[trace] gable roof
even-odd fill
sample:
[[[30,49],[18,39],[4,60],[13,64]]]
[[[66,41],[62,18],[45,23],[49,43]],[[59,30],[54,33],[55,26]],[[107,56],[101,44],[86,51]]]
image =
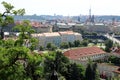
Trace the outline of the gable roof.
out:
[[[64,55],[69,58],[75,60],[77,60],[81,57],[93,55],[99,54],[103,54],[107,52],[105,52],[101,49],[100,48],[95,46],[96,47],[90,47],[80,48],[68,50],[69,51],[64,52]]]

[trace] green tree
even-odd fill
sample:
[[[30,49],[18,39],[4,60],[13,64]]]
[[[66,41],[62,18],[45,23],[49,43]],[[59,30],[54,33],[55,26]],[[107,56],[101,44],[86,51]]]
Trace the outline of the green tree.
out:
[[[26,44],[26,41],[29,42],[30,46],[35,45],[36,43],[36,39],[32,38],[31,39],[31,34],[33,31],[30,26],[28,21],[25,21],[21,24],[16,26],[16,30],[17,28],[20,32],[20,34],[17,40],[11,40],[13,39],[4,40],[3,37],[1,41],[0,39],[0,65],[1,63],[0,68],[0,80],[15,80],[13,79],[18,80],[40,80],[42,78],[43,68],[42,64],[43,60],[42,56],[38,55],[40,54],[35,53],[29,49],[31,48],[27,46],[23,46]],[[16,15],[19,14],[24,14],[24,9],[18,10],[17,11],[13,10],[14,7],[12,5],[5,2],[1,3],[3,4],[6,10],[3,14],[0,14],[0,26],[2,27],[14,21],[12,17],[8,15],[11,14],[12,14],[12,13]],[[3,36],[2,34],[1,38]]]
[[[37,55],[39,54],[33,53],[35,54],[29,54],[27,60],[26,58],[26,62],[24,66],[25,66],[24,70],[25,68],[25,76],[30,78],[32,80],[41,80],[39,79],[43,78],[43,62],[41,61],[43,61],[41,56]]]
[[[18,30],[20,32],[19,37],[20,38],[16,41],[15,45],[18,46],[25,46],[29,48],[33,51],[36,47],[38,44],[37,45],[38,41],[37,39],[32,37],[31,34],[34,33],[34,30],[33,30],[31,25],[30,22],[31,21],[25,20],[20,24],[15,26],[14,29],[14,30]]]
[[[43,51],[44,49],[43,45],[42,47],[41,45],[39,48],[40,51]]]
[[[105,49],[106,52],[110,52],[110,48],[114,47],[113,46],[113,41],[109,40],[106,40],[105,43],[106,48]]]
[[[85,80],[84,73],[85,70],[84,70],[83,66],[75,63],[71,63],[70,65],[69,63],[68,70],[68,71],[65,77],[66,79],[67,80]]]
[[[67,71],[67,67],[69,63],[68,57],[67,59],[62,53],[58,51],[58,52],[49,53],[45,55],[44,68],[44,72],[46,79],[47,79],[51,78],[49,76],[51,75],[52,71],[56,70],[55,71],[59,74],[58,75],[62,74],[60,75],[65,76],[65,74]]]
[[[80,41],[79,40],[75,40],[74,43],[75,47],[79,47],[80,45]]]
[[[24,75],[23,70],[24,72],[24,67],[22,63],[19,61],[23,61],[24,62],[24,59],[27,57],[27,54],[29,51],[30,50],[24,47],[12,47],[7,49],[3,47],[0,48],[1,49],[0,52],[1,55],[0,56],[1,65],[0,66],[0,78],[4,80],[15,79],[15,78],[21,80],[23,79]],[[23,60],[19,60],[22,59],[23,59]]]
[[[74,45],[72,42],[68,42],[70,48],[75,46]]]
[[[0,69],[0,78],[3,80],[15,80],[13,79],[22,80],[24,79],[29,80],[27,79],[32,80],[37,80],[41,78],[42,76],[43,71],[42,67],[43,69],[42,62],[42,57],[40,56],[36,53],[30,51],[30,49],[24,46],[18,46],[14,45],[15,43],[15,41],[11,40],[1,40],[0,45],[0,64],[1,62]]]
[[[47,47],[48,50],[51,50],[53,51],[58,48],[53,44],[52,43],[48,43],[46,47]]]
[[[120,65],[120,58],[115,56],[109,56],[108,61],[116,65]]]
[[[24,15],[25,14],[25,10],[24,9],[14,10],[14,6],[9,3],[3,1],[2,4],[4,6],[5,10],[3,13],[0,13],[0,25],[1,29],[0,36],[1,39],[4,39],[4,33],[3,28],[10,24],[14,23],[14,20],[12,16],[11,17],[12,13],[14,15]]]
[[[60,48],[66,49],[69,48],[69,44],[67,42],[63,42],[60,44]]]
[[[81,45],[86,47],[87,45],[88,47],[88,41],[87,40],[83,40],[81,43]]]
[[[91,60],[88,64],[88,66],[87,66],[85,74],[86,80],[100,80],[100,77],[97,70],[97,63],[92,63]]]

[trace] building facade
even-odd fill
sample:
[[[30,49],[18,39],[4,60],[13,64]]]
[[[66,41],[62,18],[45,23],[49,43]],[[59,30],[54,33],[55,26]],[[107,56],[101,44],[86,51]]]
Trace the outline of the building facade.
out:
[[[49,33],[51,32],[47,33],[41,33],[37,34],[33,34],[31,35],[39,40],[39,46],[44,46],[45,48],[47,44],[50,43],[54,44],[56,46],[61,46],[59,45],[63,42],[72,42],[76,40],[78,40],[82,41],[83,40],[81,34],[74,32],[70,31],[67,31],[63,32],[53,32]]]

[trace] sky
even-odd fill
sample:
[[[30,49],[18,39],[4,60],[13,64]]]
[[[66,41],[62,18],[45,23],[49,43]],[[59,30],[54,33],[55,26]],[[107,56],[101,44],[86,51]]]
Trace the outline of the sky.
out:
[[[40,15],[55,15],[53,14],[59,15],[70,16],[85,15],[89,15],[89,10],[91,6],[91,14],[98,15],[120,15],[120,0],[0,0],[0,3],[3,1],[5,1],[12,4],[13,6],[14,4],[15,9],[24,8],[25,8],[26,12],[26,15],[31,15],[35,14]],[[3,6],[1,5],[3,4],[0,4],[0,8],[0,12],[3,12],[4,10]]]

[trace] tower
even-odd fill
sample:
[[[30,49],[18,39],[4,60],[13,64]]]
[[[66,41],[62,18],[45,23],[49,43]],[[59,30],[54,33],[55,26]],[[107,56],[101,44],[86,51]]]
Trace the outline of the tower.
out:
[[[91,22],[91,8],[90,6],[89,13],[89,22]]]
[[[81,19],[79,15],[78,17],[78,22],[80,22],[80,18]]]

